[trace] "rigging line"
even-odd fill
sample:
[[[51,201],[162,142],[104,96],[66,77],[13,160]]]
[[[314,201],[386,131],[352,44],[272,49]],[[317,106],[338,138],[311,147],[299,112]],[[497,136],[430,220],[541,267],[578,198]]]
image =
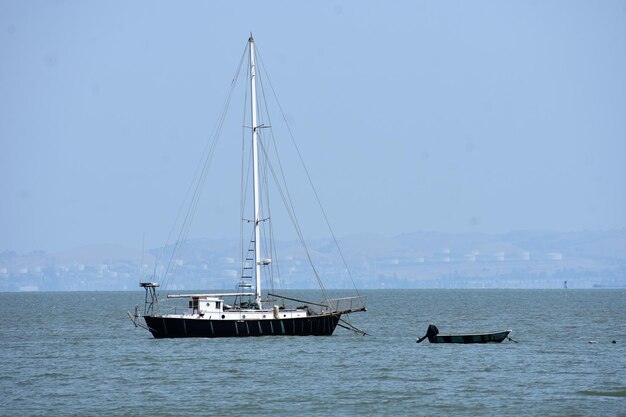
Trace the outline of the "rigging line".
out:
[[[248,155],[248,161],[246,165],[244,162],[246,153],[242,152],[242,187],[241,196],[240,219],[240,236],[241,254],[240,263],[241,261],[242,275],[246,263],[246,259],[250,250],[249,244],[254,241],[254,228],[252,228],[252,235],[245,241],[248,242],[248,246],[244,246],[244,223],[250,223],[250,220],[246,219],[245,212],[251,173],[251,160],[252,158],[251,151]],[[247,168],[247,174],[243,173],[245,165]],[[243,144],[241,148],[244,148]]]
[[[268,229],[268,233],[265,234],[265,236],[269,235],[267,246],[273,262],[270,265],[269,282],[272,292],[275,292],[274,281],[275,274],[278,278],[278,285],[282,290],[282,285],[279,265],[276,247],[274,231],[270,201],[268,178],[267,171],[267,158],[265,158],[264,176],[265,190],[265,195],[267,210],[267,215],[268,219],[267,225],[264,225],[264,229]],[[275,269],[276,274],[273,273]]]
[[[268,169],[269,157],[263,158],[263,164],[261,167],[263,185],[262,189],[264,192],[261,200],[262,210],[266,210],[268,221],[263,224],[265,242],[264,244],[271,256],[275,257],[272,251],[273,233],[273,227],[271,211],[269,190],[268,183]],[[262,71],[257,72],[258,84],[261,91],[261,96],[262,100],[258,100],[259,118],[262,126],[270,128],[271,138],[273,138],[273,132],[271,129],[271,120],[269,116],[268,108],[264,92]],[[270,263],[269,273],[266,279],[269,287],[274,291],[273,282],[273,267]],[[258,139],[262,146],[265,139],[264,129],[259,129],[258,135]],[[264,120],[267,120],[267,125],[263,124]]]
[[[251,73],[251,69],[248,65],[246,72],[245,90],[243,103],[242,116],[241,145],[240,199],[240,241],[240,257],[242,276],[243,274],[246,254],[244,252],[244,224],[245,208],[250,171],[250,162],[251,154],[249,155],[248,164],[245,163],[246,155],[246,121],[248,105],[248,95]],[[248,167],[248,172],[244,175],[245,167]],[[246,57],[249,53],[249,46],[246,49],[247,52]]]
[[[270,199],[268,183],[268,157],[263,157],[263,163],[260,167],[260,176],[263,183],[262,192],[262,197],[260,202],[261,208],[261,212],[266,214],[261,216],[267,220],[262,224],[263,230],[263,246],[266,250],[273,262],[269,265],[268,274],[265,274],[267,288],[271,288],[274,292],[274,268],[276,268],[276,272],[279,273],[278,268],[274,236]],[[265,139],[263,134],[259,131],[258,142],[262,148]]]
[[[219,133],[221,130],[221,126],[223,123],[223,119],[222,119],[218,128],[218,133],[212,142],[197,179],[195,182],[195,187],[184,220],[174,247],[170,261],[166,270],[166,275],[171,269],[173,274],[176,269],[177,263],[174,263],[174,269],[171,268],[174,259],[182,255],[185,245],[184,241],[188,235],[197,207],[201,193],[201,189],[206,181],[206,174],[211,163],[219,137]]]
[[[262,213],[268,213],[264,216],[267,220],[262,224],[263,230],[263,246],[270,255],[273,256],[272,249],[272,220],[268,182],[268,158],[263,158],[263,163],[260,169],[261,180],[263,184],[262,188],[262,194],[260,204]],[[272,289],[274,292],[273,283],[273,269],[272,264],[270,264],[268,274],[265,275],[267,287]],[[260,130],[258,137],[259,142],[263,147],[264,135]]]
[[[278,180],[278,178],[272,164],[268,163],[272,177],[273,177],[280,195],[287,210],[287,212],[291,220],[297,235],[308,259],[310,265],[317,280],[321,290],[325,298],[329,298],[319,274],[314,264],[309,250],[305,240],[296,215],[292,208],[289,207],[288,198],[285,193]],[[260,147],[267,159],[267,151],[261,142]]]
[[[272,260],[268,267],[269,271],[267,279],[269,284],[268,287],[273,291],[275,291],[274,282],[275,274],[274,276],[275,265],[278,274],[278,267],[276,254],[275,247],[274,234],[273,227],[272,214],[270,204],[269,193],[266,193],[267,217],[268,219],[264,227],[266,239],[266,247],[270,256]],[[267,176],[264,181],[265,181],[267,185]]]
[[[316,276],[319,285],[325,297],[328,298],[325,287],[312,260],[308,246],[302,232],[293,203],[293,199],[291,198],[284,171],[277,147],[275,138],[272,129],[271,133],[272,137],[272,141],[282,180],[282,183],[275,174],[273,168],[271,168],[277,185],[282,194],[281,186],[284,188],[287,198],[283,197],[283,201],[288,212],[292,218],[292,222],[300,238],[301,244],[307,255],[310,265]],[[259,77],[259,84],[263,92],[262,95],[266,110],[268,109],[267,101],[264,88],[263,78]],[[268,111],[265,112],[271,127],[271,118]],[[269,161],[269,157],[265,148],[263,148],[267,161]],[[300,158],[301,163],[306,170],[302,158]],[[275,92],[274,94],[276,101],[280,108]],[[258,61],[262,62],[260,56]],[[292,136],[292,141],[294,141],[293,134]],[[329,227],[328,220],[326,225]],[[287,126],[286,119],[284,119]],[[309,182],[311,183],[310,177]]]
[[[270,279],[271,288],[272,292],[275,292],[274,279],[274,275],[276,275],[278,279],[278,284],[280,289],[282,290],[282,285],[279,265],[276,248],[273,228],[271,220],[269,225],[270,243],[270,251],[272,258],[272,262],[270,271],[271,275],[271,281]],[[276,270],[276,274],[273,273],[274,269]]]
[[[347,262],[339,245],[335,234],[331,226],[318,194],[300,151],[295,140],[293,133],[288,123],[284,112],[281,106],[268,74],[267,77],[271,91],[272,91],[281,114],[299,158],[307,177],[311,188],[325,220],[327,226],[330,232],[341,259],[356,292],[360,295],[351,272],[347,264]],[[266,73],[264,64],[260,56],[258,60]]]
[[[260,188],[264,191],[261,202],[261,210],[267,212],[267,215],[268,221],[263,223],[263,228],[264,246],[270,256],[273,260],[268,269],[268,273],[263,275],[265,275],[267,287],[275,291],[274,284],[274,278],[277,273],[278,276],[280,289],[282,284],[278,262],[277,252],[274,237],[274,232],[271,211],[267,171],[268,158],[264,158],[264,165],[260,167],[262,176],[263,186]],[[263,76],[262,71],[257,71],[257,86],[260,87],[262,100],[257,101],[259,126],[271,128],[271,120],[269,116],[267,103],[263,85]],[[259,129],[258,134],[258,140],[260,144],[264,141],[263,129]],[[269,122],[267,124],[263,123],[265,119]],[[273,138],[273,131],[271,137]]]
[[[276,138],[275,138],[273,129],[270,129],[271,141],[275,155],[277,160],[282,181],[278,181],[278,177],[275,175],[275,180],[278,186],[284,188],[287,198],[287,202],[285,202],[286,209],[292,212],[296,221],[296,227],[301,230],[297,216],[295,216],[296,211],[293,204],[293,200],[291,197],[287,183],[286,177],[278,151]],[[271,117],[269,113],[269,107],[267,103],[267,95],[265,94],[264,79],[265,71],[259,71],[258,80],[258,85],[260,86],[262,93],[261,95],[263,100],[259,102],[265,104],[264,110],[265,110],[264,114],[267,119],[269,126],[272,126]],[[266,161],[270,160],[267,150],[265,150]],[[306,247],[306,242],[303,238],[303,243],[304,249],[308,251],[308,247]],[[261,59],[259,55],[259,60],[261,63]]]
[[[244,163],[245,155],[245,150],[242,154],[242,164],[241,195],[240,218],[240,243],[242,252],[242,256],[241,260],[243,261],[244,247],[243,240],[244,232],[244,223],[249,222],[246,219],[245,212],[247,200],[248,191],[249,187],[249,182],[251,166],[251,161],[252,156],[250,153],[248,156],[248,163],[246,164]],[[244,174],[244,166],[247,166],[247,173]],[[241,148],[244,148],[243,144]]]
[[[190,201],[187,212],[180,229],[179,235],[172,252],[164,274],[165,282],[163,287],[167,287],[169,279],[167,278],[170,271],[174,274],[176,268],[172,268],[172,264],[174,259],[182,254],[184,247],[183,238],[187,236],[190,225],[190,213],[193,218],[192,211],[195,211],[195,205],[194,201],[198,196],[198,188],[205,183],[201,180],[205,175],[206,171],[214,153],[228,107],[240,72],[244,56],[242,55],[236,72],[231,83],[230,89],[226,100],[222,107],[222,112],[215,128],[211,136],[211,140],[207,142],[201,155],[207,155],[206,159],[202,158],[200,159],[191,183],[179,211],[167,241],[169,243],[174,230],[186,201]],[[192,189],[194,192],[191,198],[189,198]],[[197,184],[194,190],[193,184]]]
[[[196,170],[192,184],[188,190],[187,195],[184,201],[186,201],[190,191],[194,189],[186,215],[166,269],[164,275],[166,287],[168,280],[168,274],[171,269],[173,274],[176,268],[172,269],[172,264],[175,257],[181,255],[185,244],[183,241],[187,236],[198,204],[202,186],[206,181],[207,173],[215,152],[233,94],[234,89],[238,81],[245,55],[245,48],[236,71],[231,82],[227,97],[223,106],[218,122],[211,139],[202,153],[207,155],[203,163],[201,162]],[[195,189],[192,185],[196,183]]]

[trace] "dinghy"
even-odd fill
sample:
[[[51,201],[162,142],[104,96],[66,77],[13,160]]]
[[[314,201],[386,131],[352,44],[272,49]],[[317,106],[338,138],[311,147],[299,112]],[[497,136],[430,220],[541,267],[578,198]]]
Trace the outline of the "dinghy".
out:
[[[465,344],[472,343],[499,343],[506,339],[512,330],[505,330],[483,333],[455,334],[440,335],[437,326],[430,324],[426,334],[422,337],[417,339],[416,343],[419,343],[426,339],[431,343],[461,343]]]

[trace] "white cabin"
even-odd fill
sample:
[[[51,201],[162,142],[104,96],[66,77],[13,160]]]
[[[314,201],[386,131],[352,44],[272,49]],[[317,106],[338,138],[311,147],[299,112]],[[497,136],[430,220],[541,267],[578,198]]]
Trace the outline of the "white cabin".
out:
[[[211,297],[192,297],[188,304],[188,314],[192,315],[197,314],[201,316],[208,313],[219,313],[223,312],[224,304],[223,300],[219,298]]]

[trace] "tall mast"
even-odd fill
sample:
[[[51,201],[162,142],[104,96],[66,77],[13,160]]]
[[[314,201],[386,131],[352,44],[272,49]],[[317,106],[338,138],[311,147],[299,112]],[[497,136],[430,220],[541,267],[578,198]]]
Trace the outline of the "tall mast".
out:
[[[258,144],[257,106],[256,87],[256,68],[255,59],[254,40],[252,34],[250,34],[249,43],[249,50],[251,90],[252,145],[253,159],[253,194],[254,216],[255,278],[255,300],[259,307],[262,308],[261,301],[261,265],[262,261],[261,257],[260,214],[260,198]]]

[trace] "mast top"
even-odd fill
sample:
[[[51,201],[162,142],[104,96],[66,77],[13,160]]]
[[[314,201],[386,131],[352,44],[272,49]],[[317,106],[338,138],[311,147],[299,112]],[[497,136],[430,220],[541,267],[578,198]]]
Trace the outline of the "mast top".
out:
[[[250,33],[249,42],[254,42],[253,35],[251,31]]]

